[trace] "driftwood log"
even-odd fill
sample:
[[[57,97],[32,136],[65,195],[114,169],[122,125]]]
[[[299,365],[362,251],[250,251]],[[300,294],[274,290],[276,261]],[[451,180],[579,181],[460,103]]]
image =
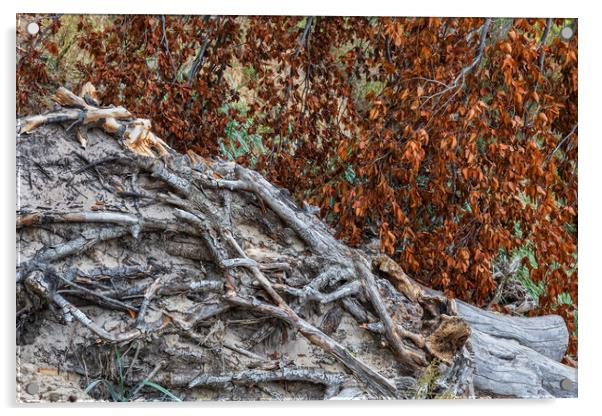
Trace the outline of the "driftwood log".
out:
[[[577,370],[560,363],[568,345],[568,332],[562,317],[555,315],[528,318],[516,316],[508,316],[480,309],[461,301],[456,301],[458,314],[471,328],[470,342],[474,349],[475,366],[474,381],[476,387],[483,391],[489,391],[499,395],[517,397],[577,397]]]
[[[576,369],[560,364],[569,337],[562,319],[556,316],[533,318],[509,317],[481,310],[417,285],[392,259],[345,246],[309,207],[299,208],[286,191],[271,184],[258,173],[228,161],[178,154],[152,132],[149,120],[136,119],[122,107],[101,107],[93,85],[87,83],[79,96],[61,87],[53,99],[58,104],[51,112],[17,120],[17,323],[18,363],[24,367],[55,368],[78,377],[82,388],[95,380],[132,386],[128,399],[167,397],[142,387],[141,380],[157,382],[185,400],[214,399],[418,398],[503,396],[516,397],[574,397],[577,393]],[[18,383],[20,400],[46,400],[42,393],[32,396]],[[90,392],[102,399],[101,390]],[[436,375],[425,382],[425,374]]]

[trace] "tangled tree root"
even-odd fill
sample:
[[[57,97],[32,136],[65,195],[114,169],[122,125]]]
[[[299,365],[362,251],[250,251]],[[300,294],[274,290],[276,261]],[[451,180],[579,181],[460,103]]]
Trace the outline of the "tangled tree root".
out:
[[[415,397],[416,380],[432,362],[440,362],[437,389],[452,397],[474,397],[483,365],[475,352],[494,354],[488,343],[503,344],[476,313],[466,323],[455,302],[419,287],[388,257],[373,257],[342,244],[310,210],[298,208],[286,193],[255,172],[222,159],[208,160],[195,154],[179,155],[152,132],[149,120],[135,119],[122,107],[101,107],[92,84],[86,84],[80,96],[61,88],[54,97],[59,107],[52,112],[19,120],[18,153],[19,208],[17,212],[18,248],[17,283],[18,303],[17,322],[20,360],[43,357],[43,363],[81,374],[85,380],[101,379],[133,386],[128,399],[139,397],[150,380],[159,383],[184,399],[337,398],[392,398]],[[560,366],[552,357],[522,344],[521,326],[515,326],[517,343],[546,364],[522,375],[542,388],[528,390],[485,388],[493,393],[524,396],[561,395],[568,390],[554,389],[556,379],[543,370]],[[574,379],[574,389],[563,395],[576,394],[576,378],[568,367],[560,377]],[[475,349],[467,339],[482,341],[486,337],[493,339]],[[567,345],[561,334],[549,341]],[[67,128],[44,126],[59,123]],[[74,128],[79,145],[70,132]],[[169,397],[156,392],[154,398]]]

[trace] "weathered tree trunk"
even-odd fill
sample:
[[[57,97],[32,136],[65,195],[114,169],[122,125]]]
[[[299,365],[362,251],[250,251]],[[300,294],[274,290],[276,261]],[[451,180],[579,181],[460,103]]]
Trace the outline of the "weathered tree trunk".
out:
[[[461,301],[456,301],[458,314],[471,328],[470,342],[474,349],[475,367],[474,384],[477,389],[494,393],[500,395],[529,398],[536,397],[577,397],[577,370],[560,363],[568,345],[568,331],[563,319],[557,315],[530,317],[508,316],[480,309]],[[439,293],[430,289],[424,289],[431,294]]]
[[[131,385],[128,400],[141,395],[141,380],[158,381],[185,399],[321,398],[479,397],[480,392],[522,397],[576,396],[576,370],[560,364],[569,334],[559,317],[513,318],[490,313],[421,289],[385,256],[374,257],[336,241],[330,229],[308,210],[298,208],[285,191],[272,185],[257,173],[230,162],[204,159],[193,153],[179,155],[151,132],[148,120],[133,119],[124,108],[99,108],[93,87],[87,84],[80,97],[62,88],[54,99],[64,108],[56,112],[20,120],[17,141],[18,190],[17,229],[18,358],[23,365],[54,367],[83,377],[82,386],[97,378]],[[436,368],[436,381],[423,382],[425,371]],[[20,400],[46,399],[31,397],[21,390]],[[42,125],[66,123],[67,129]]]

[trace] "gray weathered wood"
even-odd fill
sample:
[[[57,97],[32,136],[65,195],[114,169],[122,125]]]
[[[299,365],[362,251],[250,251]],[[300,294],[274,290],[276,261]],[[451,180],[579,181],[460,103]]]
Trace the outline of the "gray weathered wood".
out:
[[[474,387],[481,392],[490,392],[496,395],[523,398],[567,397],[577,397],[578,386],[577,381],[577,369],[569,367],[553,360],[521,344],[515,340],[495,337],[482,332],[477,329],[473,329],[470,339],[474,352],[474,360],[475,370],[473,376]]]
[[[469,341],[473,348],[474,373],[473,378],[474,387],[479,391],[501,396],[528,398],[557,397],[577,397],[578,388],[577,369],[559,363],[565,354],[568,343],[568,331],[562,317],[555,315],[536,317],[523,317],[506,315],[481,309],[459,300],[454,300],[458,313],[470,326],[472,331]],[[430,295],[442,296],[441,292],[423,287],[424,292]]]
[[[474,329],[497,338],[513,340],[555,361],[562,360],[568,344],[568,331],[562,318],[557,315],[552,315],[530,318],[526,317],[510,316],[477,308],[461,301],[457,301],[458,314]]]
[[[563,319],[557,315],[551,315],[536,317],[511,316],[478,308],[460,300],[455,299],[459,316],[463,318],[472,328],[498,338],[513,340],[543,355],[556,361],[561,361],[568,345],[568,331]],[[421,286],[424,292],[433,296],[443,296],[442,292]]]

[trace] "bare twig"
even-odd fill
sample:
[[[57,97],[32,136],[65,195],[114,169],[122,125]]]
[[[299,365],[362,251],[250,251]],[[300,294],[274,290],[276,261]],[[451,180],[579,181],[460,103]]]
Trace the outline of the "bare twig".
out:
[[[156,293],[163,281],[162,276],[158,276],[148,288],[145,293],[143,301],[139,309],[136,319],[136,327],[141,330],[146,329],[146,324],[144,320],[146,312],[152,299]]]
[[[547,17],[546,22],[546,26],[542,35],[542,37],[537,47],[538,52],[541,49],[543,45],[544,47],[552,25],[553,23],[553,19]],[[539,60],[539,64],[540,72],[544,73],[543,72],[545,55],[545,49],[540,52]]]
[[[492,20],[491,18],[487,18],[481,28],[480,35],[479,45],[477,53],[472,62],[461,70],[451,83],[443,90],[424,98],[426,99],[421,105],[421,107],[425,105],[431,100],[436,97],[442,95],[455,89],[461,89],[464,85],[466,76],[470,74],[477,66],[481,60],[483,55],[486,43],[486,39]]]
[[[575,132],[577,130],[578,124],[575,124],[571,130],[558,144],[550,154],[546,157],[546,163],[562,146]]]
[[[191,388],[199,386],[218,387],[222,387],[229,384],[252,384],[265,382],[284,381],[295,381],[308,382],[318,384],[322,384],[326,386],[325,399],[332,397],[337,393],[341,385],[345,381],[345,377],[337,373],[330,373],[323,370],[302,368],[290,368],[286,367],[281,369],[271,371],[255,370],[249,370],[240,372],[221,375],[216,375],[202,374],[190,381],[187,387]]]
[[[355,295],[359,293],[362,287],[360,280],[355,280],[342,286],[331,292],[325,293],[315,290],[307,291],[303,289],[294,288],[286,285],[278,284],[274,284],[273,287],[277,290],[281,290],[288,294],[296,296],[305,300],[317,301],[323,304],[327,304],[346,297]]]
[[[64,310],[69,312],[73,317],[97,335],[106,341],[114,343],[126,342],[135,339],[141,335],[141,331],[137,329],[115,335],[112,334],[99,327],[96,323],[89,318],[80,310],[67,301],[59,294],[54,294],[52,298],[55,303]]]
[[[368,267],[364,264],[364,260],[356,255],[355,262],[356,268],[364,284],[367,296],[380,318],[384,325],[387,339],[391,345],[393,351],[397,357],[403,364],[407,365],[409,370],[412,372],[416,371],[419,367],[426,365],[422,357],[410,351],[404,347],[397,331],[397,328],[388,312],[376,286],[376,282],[373,275]]]
[[[101,242],[119,238],[129,233],[128,228],[118,227],[113,228],[106,228],[87,231],[80,237],[54,247],[48,248],[40,252],[32,259],[19,264],[16,279],[18,283],[23,276],[27,274],[38,265],[61,259],[65,257],[83,252]]]

